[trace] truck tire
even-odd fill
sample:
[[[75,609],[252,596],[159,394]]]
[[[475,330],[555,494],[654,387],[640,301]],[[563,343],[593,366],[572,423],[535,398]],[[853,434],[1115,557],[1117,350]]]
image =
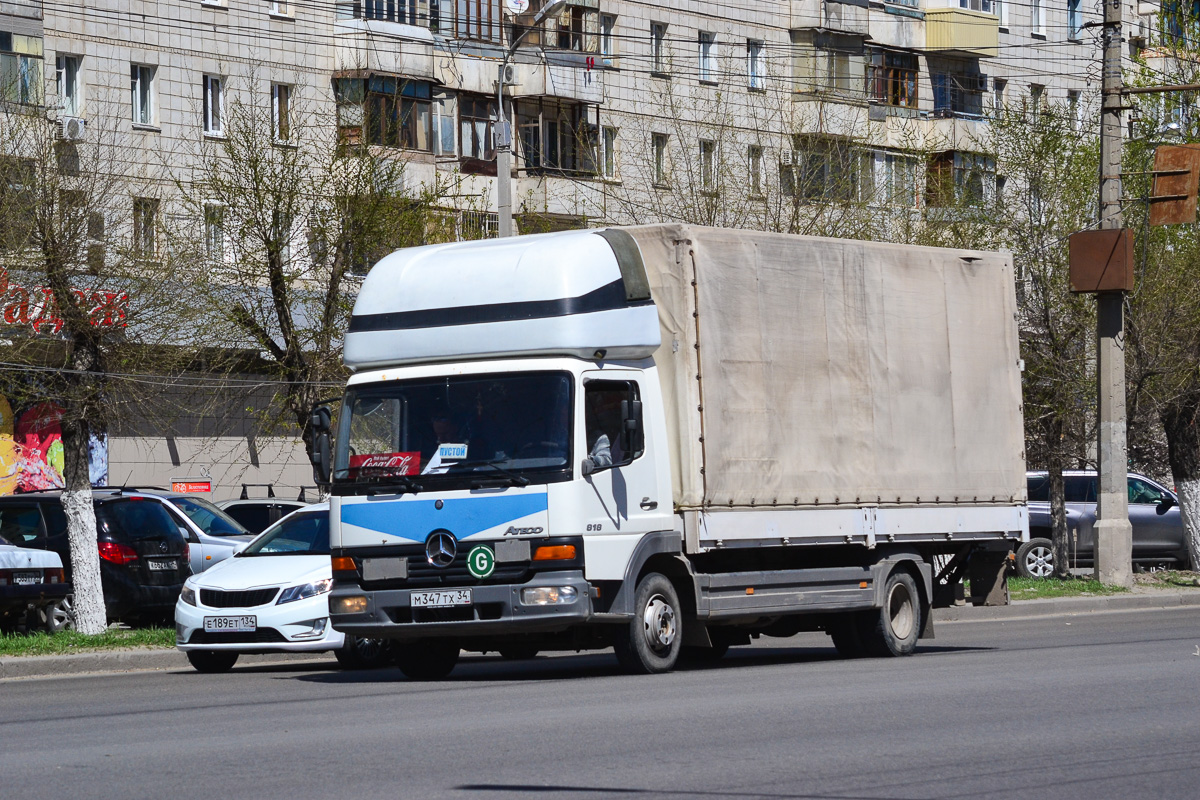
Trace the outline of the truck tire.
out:
[[[1016,570],[1019,576],[1027,578],[1049,578],[1054,574],[1053,551],[1053,544],[1051,540],[1039,537],[1030,540],[1019,547],[1016,554]]]
[[[448,676],[454,668],[460,655],[459,644],[451,640],[434,639],[394,645],[395,663],[404,675],[410,679],[420,681],[439,680]]]
[[[640,580],[635,591],[634,616],[630,623],[617,629],[613,644],[618,661],[627,672],[634,674],[652,674],[670,671],[676,664],[681,650],[682,638],[680,606],[677,593],[668,578],[658,573],[649,573]]]
[[[348,669],[371,669],[386,666],[391,662],[390,646],[385,640],[359,637],[347,635],[343,646],[333,652],[341,668]]]
[[[859,637],[865,654],[874,657],[909,656],[915,649],[922,625],[922,607],[916,582],[911,574],[901,569],[892,571],[884,585],[884,606],[877,610],[863,613],[860,618]]]
[[[238,659],[238,652],[203,650],[193,650],[186,653],[186,657],[194,668],[199,672],[208,674],[228,672],[232,668]]]

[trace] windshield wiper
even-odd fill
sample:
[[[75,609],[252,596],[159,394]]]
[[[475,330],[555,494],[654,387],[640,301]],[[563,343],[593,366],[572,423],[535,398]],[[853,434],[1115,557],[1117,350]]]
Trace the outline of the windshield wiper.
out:
[[[385,483],[371,484],[366,493],[369,497],[380,494],[387,494],[409,492],[415,493],[423,490],[423,486],[411,478],[406,476],[392,476],[389,483]]]
[[[458,462],[452,465],[452,469],[455,467],[476,467],[485,466],[491,468],[501,475],[508,479],[511,485],[519,487],[529,486],[530,480],[526,477],[499,466],[499,464],[509,459],[505,458],[501,459],[481,460]]]

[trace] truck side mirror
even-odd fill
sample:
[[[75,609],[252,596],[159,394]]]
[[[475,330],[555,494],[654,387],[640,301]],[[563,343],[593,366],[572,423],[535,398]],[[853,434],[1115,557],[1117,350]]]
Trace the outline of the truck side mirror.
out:
[[[621,434],[621,446],[627,458],[632,458],[644,450],[644,436],[642,422],[642,404],[640,400],[627,399],[621,401],[621,414],[623,422]]]
[[[331,461],[331,443],[329,431],[314,432],[313,445],[311,456],[314,480],[319,486],[328,485],[330,481]]]
[[[328,432],[331,428],[331,409],[326,405],[317,405],[312,408],[311,413],[311,424],[312,428],[315,433]]]

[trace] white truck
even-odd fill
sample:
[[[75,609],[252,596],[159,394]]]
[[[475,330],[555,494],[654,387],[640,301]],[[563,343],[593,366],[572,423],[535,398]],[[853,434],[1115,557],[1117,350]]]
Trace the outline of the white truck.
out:
[[[930,608],[953,603],[967,576],[975,602],[1006,602],[1004,570],[1014,545],[1028,539],[1014,271],[1007,255],[673,225],[577,231],[405,249],[385,257],[368,274],[354,308],[343,356],[352,373],[332,431],[329,406],[315,408],[315,471],[331,492],[332,625],[350,635],[394,640],[397,663],[408,677],[433,680],[449,674],[463,649],[521,658],[545,651],[612,647],[626,670],[649,673],[671,670],[681,654],[714,658],[752,637],[824,630],[842,655],[905,655],[932,632]]]

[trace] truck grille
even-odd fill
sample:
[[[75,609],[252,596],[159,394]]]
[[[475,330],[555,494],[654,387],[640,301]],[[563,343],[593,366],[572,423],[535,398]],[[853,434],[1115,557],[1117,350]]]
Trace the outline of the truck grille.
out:
[[[472,545],[460,541],[458,551],[452,564],[444,568],[435,567],[428,562],[423,545],[394,547],[388,549],[388,554],[407,558],[408,578],[364,583],[364,587],[375,588],[394,587],[430,587],[446,585],[458,586],[491,583],[520,583],[526,580],[530,567],[530,561],[497,563],[492,574],[481,580],[471,575],[467,567],[467,557]]]
[[[276,586],[272,588],[238,591],[224,591],[201,588],[200,593],[200,601],[202,605],[214,608],[223,608],[240,607],[247,608],[264,605],[272,601],[275,597],[279,590]]]

